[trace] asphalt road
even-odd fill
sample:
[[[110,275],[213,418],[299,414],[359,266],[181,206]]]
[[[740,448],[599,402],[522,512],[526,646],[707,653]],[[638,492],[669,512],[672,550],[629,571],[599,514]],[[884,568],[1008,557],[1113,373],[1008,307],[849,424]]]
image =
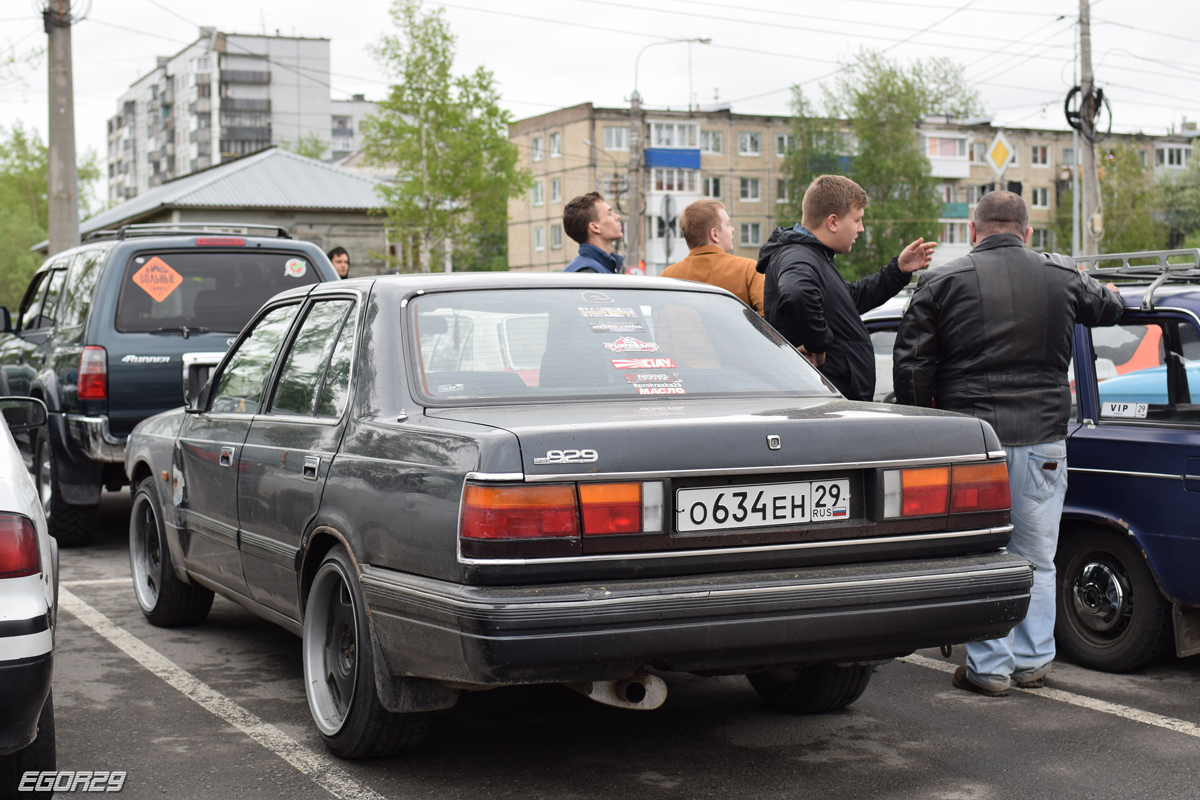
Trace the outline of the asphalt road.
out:
[[[454,709],[436,713],[429,734],[416,753],[393,760],[347,762],[328,755],[310,721],[303,689],[299,639],[218,596],[207,622],[194,628],[162,630],[145,623],[128,584],[127,534],[128,494],[106,495],[102,531],[95,545],[62,552],[60,613],[54,682],[59,770],[123,770],[128,773],[121,796],[132,798],[405,798],[942,798],[952,800],[1007,798],[1195,798],[1200,796],[1200,658],[1171,659],[1132,675],[1099,674],[1064,663],[1056,664],[1047,688],[992,700],[951,688],[949,672],[964,656],[957,647],[949,663],[933,650],[880,667],[862,699],[842,712],[804,717],[781,714],[762,705],[744,679],[668,675],[669,699],[657,712],[631,712],[603,706],[559,686],[522,687],[465,695]]]

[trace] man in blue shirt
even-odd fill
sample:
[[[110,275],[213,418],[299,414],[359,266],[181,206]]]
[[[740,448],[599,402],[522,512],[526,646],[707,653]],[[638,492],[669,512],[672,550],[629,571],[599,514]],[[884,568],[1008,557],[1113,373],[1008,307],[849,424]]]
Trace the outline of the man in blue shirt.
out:
[[[613,244],[624,237],[620,217],[602,198],[599,193],[592,192],[572,199],[564,208],[563,228],[567,235],[580,245],[578,256],[565,268],[564,272],[594,272],[604,274],[621,274],[623,258],[613,252]]]

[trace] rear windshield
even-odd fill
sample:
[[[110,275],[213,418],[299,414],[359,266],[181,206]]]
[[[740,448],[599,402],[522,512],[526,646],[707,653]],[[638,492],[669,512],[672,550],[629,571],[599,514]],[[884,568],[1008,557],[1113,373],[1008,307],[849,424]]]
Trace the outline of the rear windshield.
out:
[[[301,285],[315,284],[320,280],[315,267],[303,254],[247,250],[235,252],[198,249],[172,253],[142,253],[133,257],[126,268],[118,303],[116,329],[123,332],[173,331],[183,328],[237,333],[269,298],[282,291]]]
[[[463,292],[425,295],[410,304],[409,325],[416,329],[419,392],[433,405],[562,398],[640,399],[744,395],[767,396],[828,396],[834,393],[799,354],[751,310],[729,297],[694,292],[639,290],[595,292],[566,289]]]

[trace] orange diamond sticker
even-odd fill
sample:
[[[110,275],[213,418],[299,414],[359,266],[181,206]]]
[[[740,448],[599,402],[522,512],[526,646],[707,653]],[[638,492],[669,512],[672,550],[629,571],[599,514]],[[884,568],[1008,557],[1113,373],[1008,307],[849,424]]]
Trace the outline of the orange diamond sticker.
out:
[[[143,289],[157,302],[161,302],[173,292],[183,281],[183,277],[176,271],[158,257],[152,257],[145,265],[132,276],[133,282]]]

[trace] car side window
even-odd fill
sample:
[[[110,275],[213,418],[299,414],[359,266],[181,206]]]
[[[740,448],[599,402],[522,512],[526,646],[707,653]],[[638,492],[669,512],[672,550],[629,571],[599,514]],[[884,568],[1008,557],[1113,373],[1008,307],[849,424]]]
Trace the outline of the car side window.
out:
[[[242,340],[228,361],[218,380],[209,408],[213,413],[257,413],[270,369],[299,308],[298,303],[274,308],[258,321],[248,337]]]
[[[45,281],[46,289],[40,301],[33,303],[22,319],[22,330],[42,330],[54,327],[54,318],[60,294],[66,279],[66,269],[56,269],[50,271]]]
[[[338,333],[353,301],[346,299],[316,302],[309,310],[287,354],[278,381],[271,409],[272,413],[297,414],[311,417],[314,413],[323,375],[338,338]]]
[[[1166,319],[1091,330],[1101,419],[1105,421],[1127,420],[1174,423],[1199,423],[1200,417],[1200,337],[1191,321]]]
[[[60,327],[75,327],[84,325],[96,285],[107,251],[102,248],[81,252],[69,271],[65,290],[57,316],[57,322]]]
[[[350,310],[344,323],[326,373],[319,399],[317,410],[317,415],[321,417],[340,417],[345,408],[349,392],[353,346],[356,338],[358,308],[355,306]]]
[[[24,331],[34,327],[36,322],[40,316],[47,283],[51,274],[48,270],[35,276],[31,285],[27,290],[19,311],[19,317],[20,323],[19,330]]]

